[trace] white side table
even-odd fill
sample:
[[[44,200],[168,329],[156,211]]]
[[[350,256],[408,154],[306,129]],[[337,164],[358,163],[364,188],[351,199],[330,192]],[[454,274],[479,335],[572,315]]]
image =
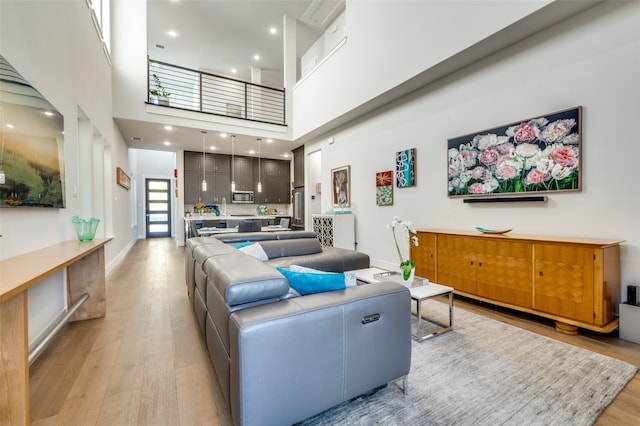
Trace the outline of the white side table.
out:
[[[445,333],[453,329],[453,288],[435,283],[429,282],[423,279],[427,284],[410,288],[411,300],[416,302],[416,333],[411,333],[414,340],[421,342],[432,337]],[[429,299],[438,296],[448,296],[449,306],[449,320],[448,325],[444,324],[424,316],[422,309],[422,302]],[[363,269],[348,271],[355,274],[359,283],[366,284],[372,284],[380,281],[381,277],[376,275],[389,272],[379,268],[372,267]],[[423,322],[427,322],[439,326],[439,328],[427,334],[423,331]],[[399,274],[384,276],[384,279],[398,281],[400,277]]]
[[[416,312],[417,322],[416,333],[411,335],[416,341],[421,342],[432,337],[451,331],[453,328],[453,288],[434,283],[431,283],[417,287],[410,288],[411,300],[416,302]],[[449,306],[449,321],[448,325],[436,321],[424,316],[422,312],[422,302],[431,298],[444,295],[448,296]],[[423,333],[423,322],[428,322],[441,327],[427,334]]]

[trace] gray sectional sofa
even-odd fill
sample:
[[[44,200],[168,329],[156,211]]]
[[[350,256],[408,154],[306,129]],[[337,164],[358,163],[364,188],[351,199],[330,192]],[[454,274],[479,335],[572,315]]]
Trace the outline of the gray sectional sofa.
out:
[[[291,290],[287,280],[276,268],[295,264],[335,272],[369,267],[368,255],[349,250],[321,247],[313,232],[287,232],[225,235],[219,238],[201,237],[189,239],[185,251],[185,268],[188,292],[222,391],[235,425],[287,425],[296,423],[389,382],[406,378],[409,372],[411,356],[410,319],[410,297],[408,289],[396,283],[384,282],[297,297]],[[270,259],[263,262],[235,248],[235,243],[258,240]]]

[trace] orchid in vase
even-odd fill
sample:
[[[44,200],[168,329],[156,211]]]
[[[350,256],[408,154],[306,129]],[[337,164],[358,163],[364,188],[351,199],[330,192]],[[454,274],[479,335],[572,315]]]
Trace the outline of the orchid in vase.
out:
[[[416,235],[416,231],[412,226],[412,221],[400,220],[400,217],[395,216],[390,224],[385,225],[387,229],[391,229],[393,234],[395,245],[400,261],[400,268],[403,273],[403,280],[406,281],[410,278],[412,270],[416,267],[416,262],[409,259],[405,260],[404,259],[398,244],[398,234],[401,234],[404,240],[408,241],[415,246],[418,246],[418,239]],[[398,233],[395,231],[398,227]]]

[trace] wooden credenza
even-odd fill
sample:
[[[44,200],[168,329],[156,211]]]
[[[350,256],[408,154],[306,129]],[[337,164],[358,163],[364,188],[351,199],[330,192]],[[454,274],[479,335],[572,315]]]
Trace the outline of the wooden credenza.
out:
[[[411,257],[417,262],[416,271],[417,275],[454,288],[456,294],[556,320],[556,330],[569,334],[576,334],[578,327],[604,333],[612,332],[618,325],[618,319],[613,310],[620,301],[620,240],[548,237],[506,234],[502,235],[444,230],[422,229],[417,232],[420,245],[411,248]]]

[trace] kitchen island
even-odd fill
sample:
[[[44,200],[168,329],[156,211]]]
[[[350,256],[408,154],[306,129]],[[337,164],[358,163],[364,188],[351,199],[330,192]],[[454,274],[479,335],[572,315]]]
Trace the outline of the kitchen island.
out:
[[[238,232],[231,229],[237,228],[239,222],[245,220],[261,220],[263,229],[269,229],[270,226],[278,225],[282,218],[290,218],[290,216],[284,215],[223,215],[217,216],[212,213],[205,213],[201,215],[197,214],[184,218],[185,226],[185,234],[187,239],[198,235],[198,229],[203,228],[215,228],[215,233],[234,232]],[[277,230],[283,230],[281,228]]]

